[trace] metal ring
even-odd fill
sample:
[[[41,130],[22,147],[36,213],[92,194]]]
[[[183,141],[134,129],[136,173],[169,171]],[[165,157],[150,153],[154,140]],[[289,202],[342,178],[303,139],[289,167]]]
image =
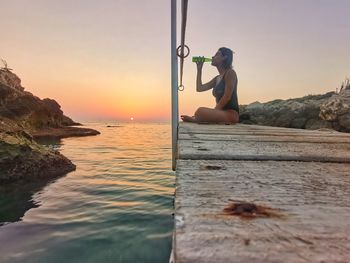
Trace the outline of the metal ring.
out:
[[[181,52],[181,46],[182,48],[181,44],[177,49],[177,56],[179,56],[181,58],[185,58],[190,54],[190,50],[188,46],[186,45],[184,45],[184,48],[187,49],[187,53],[185,56],[185,52],[183,56],[182,56],[180,52]]]
[[[184,91],[184,85],[179,85],[178,88],[179,91]]]

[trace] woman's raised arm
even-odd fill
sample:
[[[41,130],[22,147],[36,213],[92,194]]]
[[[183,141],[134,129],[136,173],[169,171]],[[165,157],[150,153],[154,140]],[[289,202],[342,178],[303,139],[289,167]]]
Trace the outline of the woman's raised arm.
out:
[[[210,81],[208,83],[202,84],[202,72],[203,62],[197,62],[197,72],[196,87],[196,91],[199,92],[205,91],[214,88],[214,87],[216,83],[216,78],[214,78]]]
[[[197,79],[197,92],[200,92],[209,90],[215,87],[216,81],[216,77],[215,77],[210,81],[204,84],[202,84],[200,80],[200,82],[198,82],[198,76]]]

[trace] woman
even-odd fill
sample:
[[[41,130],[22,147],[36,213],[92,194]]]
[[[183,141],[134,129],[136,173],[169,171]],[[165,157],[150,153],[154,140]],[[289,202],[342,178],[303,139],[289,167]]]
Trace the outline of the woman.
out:
[[[215,77],[208,83],[202,84],[202,72],[203,62],[197,62],[197,73],[196,88],[197,92],[201,92],[213,89],[213,94],[216,100],[216,105],[214,109],[205,107],[199,107],[193,116],[181,115],[181,119],[185,122],[194,122],[198,123],[202,122],[211,123],[224,123],[233,124],[239,122],[239,108],[237,94],[237,81],[238,83],[236,72],[232,69],[233,51],[227,48],[221,47],[212,58],[212,62],[211,65],[216,67],[219,73],[219,75]]]

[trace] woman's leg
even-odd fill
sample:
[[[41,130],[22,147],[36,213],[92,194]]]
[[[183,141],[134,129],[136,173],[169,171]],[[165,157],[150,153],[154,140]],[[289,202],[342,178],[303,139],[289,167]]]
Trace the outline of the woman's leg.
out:
[[[199,107],[195,113],[195,118],[196,122],[200,122],[219,123],[228,123],[232,124],[240,122],[239,121],[239,117],[238,113],[234,110],[220,110],[203,107]]]

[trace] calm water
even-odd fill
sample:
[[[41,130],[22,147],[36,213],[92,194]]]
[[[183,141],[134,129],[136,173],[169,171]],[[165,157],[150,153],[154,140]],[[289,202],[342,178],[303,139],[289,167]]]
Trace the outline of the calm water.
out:
[[[50,147],[57,148],[77,165],[77,170],[57,179],[38,183],[12,185],[0,188],[0,225],[0,262],[66,262],[168,262],[170,253],[173,222],[172,214],[173,210],[174,174],[171,170],[171,153],[170,124],[144,124],[124,123],[117,127],[108,128],[106,124],[90,124],[86,126],[99,130],[101,135],[93,137],[67,138]]]

